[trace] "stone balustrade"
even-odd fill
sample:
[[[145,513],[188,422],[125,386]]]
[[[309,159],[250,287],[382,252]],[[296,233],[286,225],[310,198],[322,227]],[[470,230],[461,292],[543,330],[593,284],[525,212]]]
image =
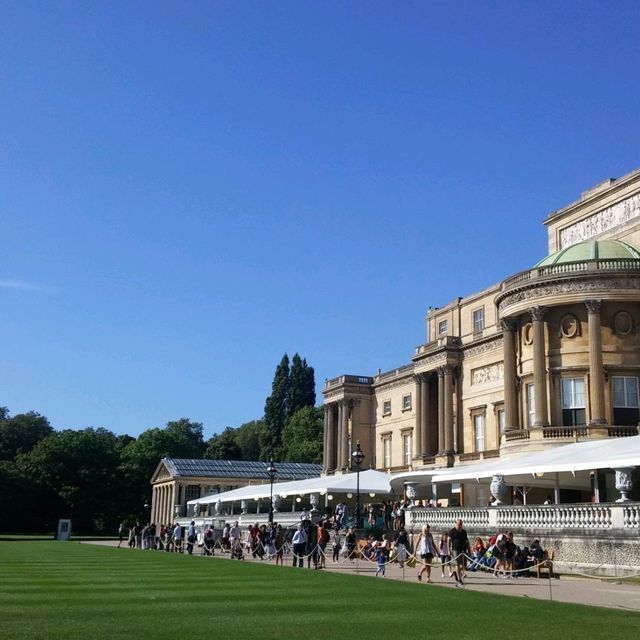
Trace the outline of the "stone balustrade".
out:
[[[636,575],[640,569],[640,546],[637,541],[640,530],[640,502],[623,503],[536,505],[469,508],[411,508],[405,512],[405,521],[408,530],[416,534],[424,524],[430,524],[436,536],[454,526],[456,519],[461,518],[470,537],[481,536],[485,541],[496,532],[513,531],[518,545],[529,545],[533,539],[539,539],[542,547],[554,550],[556,570],[570,572],[584,572],[602,575]]]
[[[506,291],[514,287],[527,283],[535,282],[564,275],[572,275],[582,272],[602,272],[640,270],[640,260],[623,258],[625,259],[608,259],[586,260],[577,262],[565,263],[544,266],[521,272],[505,280],[501,285],[501,291]]]
[[[526,429],[510,430],[503,433],[501,445],[526,441],[565,441],[572,442],[587,439],[610,438],[616,438],[634,436],[640,434],[640,427],[634,426],[600,425],[595,426],[584,425],[580,426],[554,426]]]
[[[419,531],[423,524],[428,524],[437,529],[445,529],[452,526],[458,518],[462,519],[466,527],[472,529],[484,528],[495,531],[510,529],[516,529],[532,531],[539,530],[547,531],[551,530],[596,531],[640,529],[640,503],[619,504],[615,503],[604,503],[600,504],[576,504],[540,505],[464,508],[410,508],[405,515],[405,524],[410,531]]]

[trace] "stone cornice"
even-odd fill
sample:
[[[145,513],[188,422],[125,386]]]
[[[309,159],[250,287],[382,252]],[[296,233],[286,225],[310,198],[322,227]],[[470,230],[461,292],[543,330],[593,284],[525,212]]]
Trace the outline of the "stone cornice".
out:
[[[640,299],[640,273],[633,274],[623,271],[616,277],[610,272],[590,272],[573,273],[568,278],[566,274],[526,281],[508,289],[496,297],[496,302],[500,316],[515,313],[522,313],[541,302],[548,306],[555,304],[564,304],[571,301],[583,302],[585,298],[615,299],[619,296],[624,299]]]
[[[583,197],[557,210],[550,212],[544,222],[547,225],[572,212],[589,206],[599,200],[623,190],[640,177],[640,169],[636,169],[618,178],[606,188],[601,189],[597,189],[598,185],[595,185],[592,190],[587,190]]]
[[[470,358],[484,353],[502,348],[503,342],[503,338],[502,334],[498,334],[492,336],[489,338],[473,343],[462,350],[462,359]]]
[[[386,381],[382,383],[376,384],[373,385],[376,392],[382,392],[390,390],[398,387],[410,385],[414,385],[413,372],[412,372],[402,377],[391,381]]]

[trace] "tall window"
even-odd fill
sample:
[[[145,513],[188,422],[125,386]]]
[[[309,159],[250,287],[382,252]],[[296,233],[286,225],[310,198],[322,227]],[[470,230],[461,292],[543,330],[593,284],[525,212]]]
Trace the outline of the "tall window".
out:
[[[403,442],[403,465],[407,466],[411,465],[412,453],[412,436],[409,432],[408,434],[404,434],[402,438]]]
[[[201,497],[200,485],[187,485],[185,488],[185,503],[199,498]]]
[[[638,378],[636,377],[620,377],[616,376],[612,378],[613,394],[613,421],[615,425],[637,425],[640,420]]]
[[[485,418],[484,414],[475,414],[473,417],[474,428],[475,450],[476,452],[480,452],[485,450]]]
[[[499,433],[500,435],[504,433],[505,432],[506,420],[506,414],[504,409],[498,409],[497,413],[497,417]]]
[[[403,396],[402,400],[403,408],[402,406],[403,411],[411,410],[412,406],[412,398],[411,394],[408,394]]]
[[[387,416],[391,415],[391,400],[388,400],[383,402],[383,416]]]
[[[391,438],[389,437],[383,440],[383,459],[385,468],[391,468]]]
[[[438,323],[438,331],[439,335],[446,334],[448,330],[448,322],[447,320],[443,320]]]
[[[584,395],[584,378],[567,378],[562,380],[562,404],[563,426],[573,426],[586,424],[586,419]]]
[[[526,388],[527,394],[527,423],[530,428],[534,426],[535,420],[535,388],[534,384],[527,384]]]
[[[484,310],[485,309],[481,308],[473,311],[473,332],[481,332],[484,328]]]

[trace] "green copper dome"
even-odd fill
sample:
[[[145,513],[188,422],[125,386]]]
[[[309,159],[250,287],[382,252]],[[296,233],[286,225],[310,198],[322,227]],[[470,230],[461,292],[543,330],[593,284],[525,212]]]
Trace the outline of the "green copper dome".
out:
[[[617,240],[588,240],[573,245],[551,254],[536,264],[534,268],[555,265],[592,260],[619,259],[640,259],[640,250],[629,243]]]

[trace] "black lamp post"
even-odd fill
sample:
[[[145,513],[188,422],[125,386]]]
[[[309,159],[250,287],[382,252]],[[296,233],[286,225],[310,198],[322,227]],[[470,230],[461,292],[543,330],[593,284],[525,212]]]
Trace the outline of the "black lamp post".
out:
[[[269,463],[269,467],[267,468],[267,472],[269,476],[270,482],[270,501],[269,518],[268,520],[272,525],[273,521],[273,514],[274,510],[273,505],[273,484],[277,474],[277,471],[274,465],[273,459],[271,459]]]
[[[351,453],[352,460],[356,468],[357,480],[356,510],[356,528],[360,528],[360,491],[359,478],[360,468],[365,456],[361,449],[359,439],[356,443],[356,449]]]

